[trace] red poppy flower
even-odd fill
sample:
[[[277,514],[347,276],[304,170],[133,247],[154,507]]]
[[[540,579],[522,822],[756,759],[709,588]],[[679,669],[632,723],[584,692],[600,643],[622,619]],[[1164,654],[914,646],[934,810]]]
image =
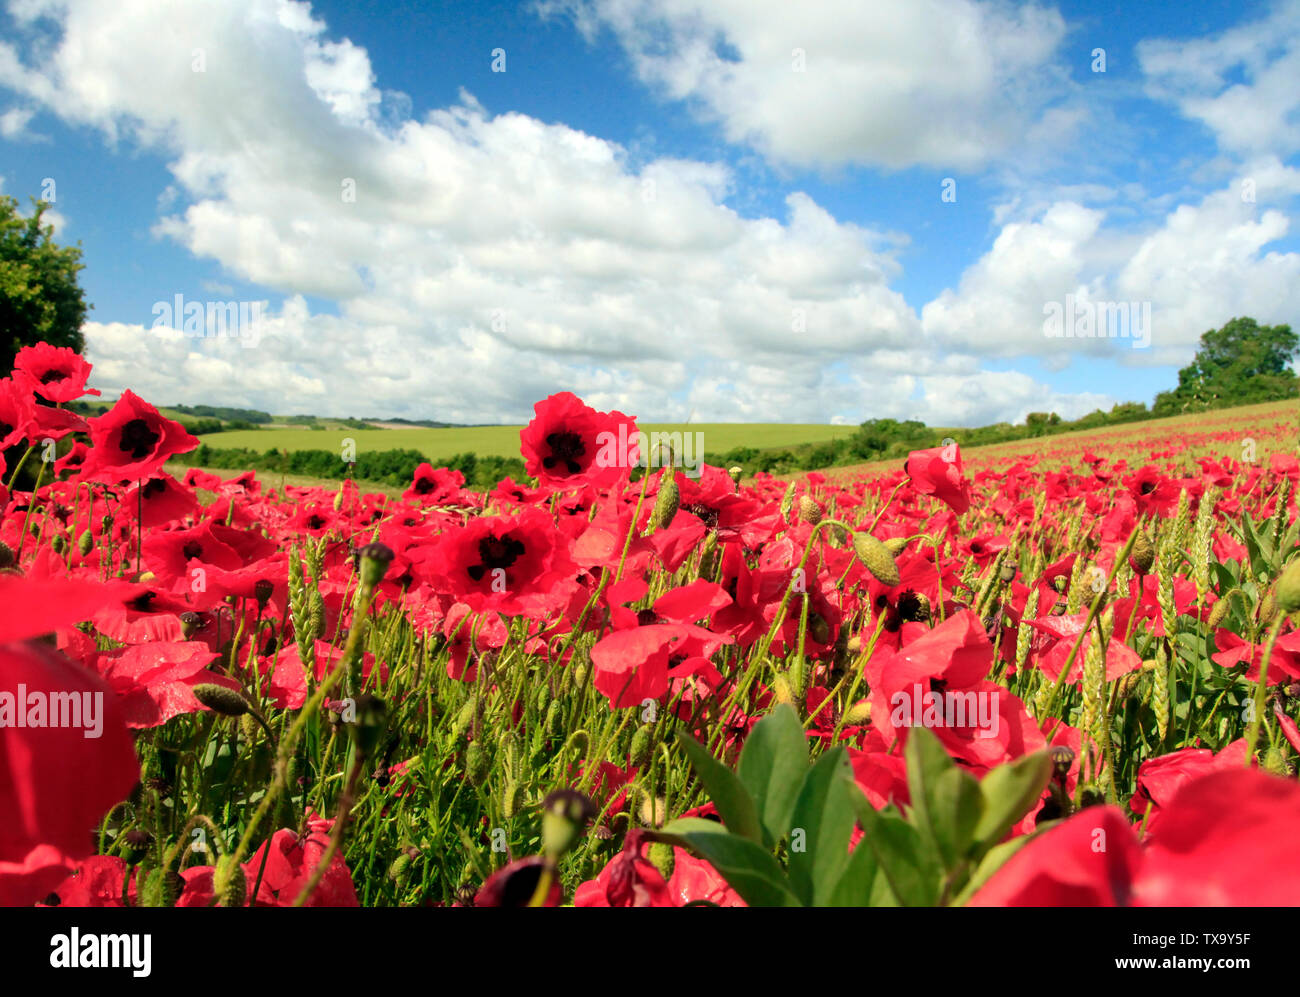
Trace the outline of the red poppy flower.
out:
[[[539,884],[547,861],[544,856],[536,855],[513,861],[490,877],[481,887],[475,897],[474,905],[481,907],[524,907],[528,906]],[[558,877],[553,877],[542,906],[551,907],[559,906],[563,896]]]
[[[16,445],[27,439],[33,417],[34,405],[29,384],[21,383],[11,377],[0,379],[0,451]]]
[[[36,851],[44,845],[75,861],[93,852],[93,830],[107,810],[128,796],[141,775],[133,744],[118,699],[102,679],[68,660],[64,655],[42,643],[15,643],[0,647],[0,814],[0,866],[0,902],[35,903],[67,874],[54,875],[55,855]],[[26,897],[13,896],[20,889],[37,891]]]
[[[917,493],[936,496],[959,515],[966,511],[970,504],[970,484],[963,476],[963,464],[960,449],[956,444],[910,453],[903,467]]]
[[[82,474],[96,480],[119,482],[148,478],[158,472],[166,461],[177,454],[195,449],[200,443],[178,423],[162,417],[154,407],[127,389],[110,412],[89,421],[93,451]]]
[[[628,476],[639,457],[635,419],[616,411],[604,413],[591,408],[570,392],[559,392],[534,405],[535,416],[519,434],[527,474],[539,479],[542,485],[553,489],[585,485],[607,487]]]
[[[410,552],[421,561],[412,569],[425,577],[438,591],[468,605],[474,611],[491,609],[510,614],[543,615],[567,603],[576,584],[573,578],[577,570],[569,555],[567,538],[558,532],[548,516],[538,508],[529,508],[512,517],[474,517],[462,528],[449,530],[432,548]]]
[[[30,381],[33,391],[51,403],[64,403],[76,400],[87,394],[99,396],[101,391],[85,387],[93,366],[71,348],[55,346],[42,342],[19,350],[14,361],[14,371]]]
[[[412,484],[403,492],[402,499],[415,500],[427,505],[444,505],[456,500],[465,482],[464,474],[456,469],[436,468],[426,462],[419,464],[414,473]]]

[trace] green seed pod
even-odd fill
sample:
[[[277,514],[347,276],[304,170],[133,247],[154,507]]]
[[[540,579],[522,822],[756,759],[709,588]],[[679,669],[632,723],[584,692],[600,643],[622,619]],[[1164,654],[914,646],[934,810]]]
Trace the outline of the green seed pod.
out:
[[[1135,538],[1129,559],[1134,571],[1139,575],[1144,576],[1149,573],[1154,563],[1156,554],[1155,548],[1150,538],[1145,531],[1139,530]]]
[[[892,556],[896,557],[905,550],[908,542],[908,538],[900,537],[893,537],[882,542]]]
[[[824,511],[819,503],[808,494],[799,496],[798,507],[798,515],[800,520],[810,525],[815,525],[821,521],[824,515]]]
[[[466,750],[464,758],[464,771],[471,784],[480,788],[486,780],[490,766],[489,760],[480,742],[474,741],[469,744]]]
[[[506,783],[502,797],[502,813],[504,818],[508,820],[513,818],[519,810],[523,797],[523,787],[516,782],[512,780]]]
[[[218,867],[214,877],[214,884],[226,880],[225,885],[219,898],[219,906],[226,907],[242,907],[247,899],[247,885],[245,873],[242,867],[233,863],[233,856],[224,856],[218,862]]]
[[[648,762],[652,746],[653,729],[651,724],[644,724],[633,734],[629,755],[631,763],[639,768]]]
[[[664,842],[652,842],[647,852],[647,858],[665,880],[671,879],[675,866],[675,853],[671,844]]]
[[[249,702],[238,692],[221,685],[202,683],[192,687],[192,691],[196,699],[204,706],[219,714],[232,717],[241,716],[248,712]]]
[[[656,499],[650,519],[650,525],[655,530],[661,530],[667,528],[672,522],[678,511],[680,502],[680,490],[675,478],[675,471],[671,468],[665,468],[663,474]]]
[[[78,539],[78,551],[83,558],[89,555],[94,547],[94,538],[91,530],[88,528],[83,531]]]
[[[859,559],[882,584],[892,587],[900,584],[900,575],[893,557],[883,543],[867,532],[858,532],[853,537],[854,549]]]
[[[871,700],[862,700],[852,705],[846,712],[844,716],[845,726],[860,726],[869,722],[871,715]]]
[[[1239,591],[1234,589],[1216,601],[1209,614],[1206,623],[1209,628],[1215,628],[1219,627],[1227,616],[1230,610],[1230,596],[1232,591]]]
[[[1289,615],[1300,609],[1300,558],[1293,558],[1280,576],[1274,589],[1274,599],[1281,611]]]
[[[56,554],[62,555],[67,548],[67,540],[64,534],[60,532],[53,535],[50,540],[50,546]]]

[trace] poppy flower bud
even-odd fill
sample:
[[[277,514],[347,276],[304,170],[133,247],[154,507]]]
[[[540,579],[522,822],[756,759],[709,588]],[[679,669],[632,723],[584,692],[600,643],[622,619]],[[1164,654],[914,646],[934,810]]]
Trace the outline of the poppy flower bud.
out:
[[[844,726],[857,726],[864,725],[870,721],[871,713],[871,700],[861,700],[850,707],[844,714]]]
[[[89,555],[94,546],[94,538],[91,530],[88,528],[81,533],[78,539],[78,551],[83,558]]]
[[[999,576],[1001,581],[1006,582],[1011,582],[1015,577],[1017,570],[1016,564],[1012,560],[1007,560],[1002,563],[999,570]]]
[[[652,743],[652,725],[645,724],[637,729],[632,739],[629,754],[630,763],[641,768],[649,759]]]
[[[1129,562],[1133,569],[1138,575],[1143,576],[1149,573],[1153,565],[1156,554],[1155,548],[1150,538],[1145,531],[1139,530],[1136,536],[1130,553]]]
[[[891,555],[895,557],[906,549],[908,539],[903,537],[893,537],[882,542]]]
[[[1276,617],[1279,609],[1275,589],[1269,589],[1264,594],[1259,604],[1258,617],[1261,624],[1271,624]]]
[[[218,865],[214,878],[214,885],[220,884],[219,906],[231,908],[243,906],[247,898],[247,885],[245,872],[241,866],[235,864],[233,856],[224,856],[218,861]]]
[[[1287,567],[1282,573],[1274,589],[1274,598],[1277,605],[1284,613],[1290,614],[1300,610],[1300,558],[1293,558]]]
[[[400,880],[410,865],[412,860],[410,855],[406,851],[402,851],[394,860],[390,866],[388,872],[389,877],[394,880]]]
[[[346,484],[341,484],[333,500],[333,511],[338,512],[342,509]]]
[[[465,774],[471,784],[480,788],[486,780],[489,769],[489,761],[483,747],[477,740],[469,744],[465,753]]]
[[[1206,621],[1208,627],[1213,628],[1217,628],[1224,620],[1227,616],[1230,610],[1230,600],[1225,593],[1225,596],[1220,598],[1216,601],[1209,614]]]
[[[883,584],[892,588],[900,583],[899,571],[892,555],[886,546],[869,533],[861,532],[854,534],[853,542],[855,551],[861,563]]]
[[[739,488],[740,482],[744,472],[742,467],[738,466],[733,466],[728,469],[728,474],[734,484]]]
[[[391,548],[385,544],[377,542],[372,542],[361,547],[357,552],[362,586],[366,588],[372,588],[382,581],[395,555]]]
[[[666,881],[671,878],[675,867],[675,853],[672,845],[666,842],[652,842],[646,853],[647,860],[651,863]]]
[[[772,692],[777,703],[782,704],[786,704],[793,703],[794,699],[792,686],[786,675],[782,674],[775,675],[772,685]]]
[[[518,811],[523,799],[523,787],[516,782],[512,780],[506,783],[502,797],[502,814],[505,819],[512,819]]]
[[[196,699],[204,706],[221,715],[234,717],[243,715],[249,710],[249,704],[239,692],[217,684],[202,683],[192,687],[192,691]]]
[[[54,553],[62,555],[67,548],[67,538],[61,533],[55,533],[50,540],[50,545]]]
[[[670,525],[677,514],[680,502],[680,491],[671,468],[664,471],[665,476],[661,482],[650,519],[650,524],[654,530],[665,529]]]
[[[800,496],[798,503],[798,516],[801,521],[814,526],[823,519],[824,512],[820,504],[809,495],[805,494]]]
[[[638,792],[637,815],[643,826],[650,827],[659,827],[663,825],[666,819],[667,800],[662,796],[657,796],[642,788]]]
[[[568,851],[579,838],[587,823],[595,813],[590,799],[583,794],[571,789],[555,791],[547,796],[543,802],[542,833],[543,851],[556,858]]]

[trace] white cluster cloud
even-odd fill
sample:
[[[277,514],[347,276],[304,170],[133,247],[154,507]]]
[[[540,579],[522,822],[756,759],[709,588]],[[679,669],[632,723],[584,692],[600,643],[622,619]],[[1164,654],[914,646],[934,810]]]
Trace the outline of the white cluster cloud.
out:
[[[571,388],[594,405],[662,419],[858,422],[868,416],[921,417],[934,426],[1017,420],[1032,410],[1074,416],[1118,400],[1103,394],[1063,394],[1023,374],[986,369],[980,359],[1035,354],[1058,366],[1072,349],[1042,336],[1043,303],[1069,292],[1153,299],[1157,326],[1152,350],[1134,361],[1185,359],[1198,334],[1239,307],[1264,321],[1295,312],[1297,255],[1265,252],[1288,224],[1280,204],[1297,190],[1296,172],[1267,157],[1253,162],[1259,204],[1244,203],[1229,187],[1171,211],[1162,225],[1118,236],[1105,227],[1107,191],[1093,185],[1033,211],[1008,210],[991,250],[918,314],[895,289],[900,237],[839,221],[805,193],[790,193],[783,218],[743,218],[724,203],[736,180],[725,164],[661,158],[635,168],[620,145],[517,113],[490,114],[472,96],[413,120],[404,96],[381,90],[365,49],[329,39],[307,4],[276,0],[161,5],[145,0],[26,0],[11,11],[33,31],[38,16],[61,21],[59,39],[18,49],[0,41],[0,83],[36,107],[166,155],[175,182],[160,194],[156,233],[285,302],[270,310],[257,345],[149,328],[153,300],[170,300],[175,288],[148,289],[137,321],[89,322],[85,329],[97,385],[109,392],[128,387],[164,402],[195,398],[274,410],[437,418],[461,422],[522,421],[545,394]],[[872,16],[798,17],[810,68],[798,91],[770,81],[767,66],[789,41],[794,5],[625,2],[570,8],[586,30],[613,26],[645,78],[682,97],[704,100],[731,136],[793,163],[983,161],[1011,141],[1034,102],[1024,75],[1042,70],[1063,29],[1054,11],[936,1]],[[335,303],[337,314],[311,313],[308,296]],[[666,24],[674,47],[650,42]]]
[[[982,166],[1021,141],[1049,98],[1059,93],[1060,76],[1049,60],[1066,32],[1059,12],[1032,4],[1018,7],[961,0],[910,0],[906,3],[866,3],[844,0],[811,4],[775,0],[541,0],[534,5],[543,16],[568,15],[590,41],[605,27],[612,31],[641,79],[672,99],[689,101],[706,118],[720,123],[729,141],[750,144],[777,161],[801,166],[878,165],[893,169],[918,164],[963,168]]]

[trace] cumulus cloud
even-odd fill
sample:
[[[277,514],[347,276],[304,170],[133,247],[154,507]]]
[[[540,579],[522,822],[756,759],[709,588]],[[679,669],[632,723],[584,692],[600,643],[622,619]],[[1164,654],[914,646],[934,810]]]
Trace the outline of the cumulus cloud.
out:
[[[880,165],[893,169],[922,164],[964,168],[983,165],[1013,145],[1034,127],[1049,100],[1063,92],[1062,79],[1050,59],[1065,34],[1065,22],[1055,9],[961,0],[911,0],[907,3],[869,4],[848,0],[803,4],[777,0],[540,0],[533,6],[544,16],[568,16],[590,40],[607,27],[627,53],[639,78],[670,99],[687,101],[706,119],[720,123],[729,141],[750,144],[777,161],[803,166]]]

